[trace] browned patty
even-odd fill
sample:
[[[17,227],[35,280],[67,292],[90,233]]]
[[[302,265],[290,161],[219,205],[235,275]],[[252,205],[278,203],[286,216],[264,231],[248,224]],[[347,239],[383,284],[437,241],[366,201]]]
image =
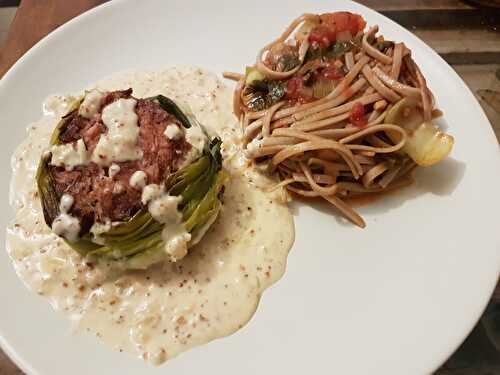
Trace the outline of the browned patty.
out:
[[[172,115],[161,108],[159,104],[151,100],[137,99],[136,112],[138,117],[139,133],[138,144],[143,152],[142,160],[115,163],[122,169],[112,178],[108,177],[108,168],[103,168],[94,163],[76,167],[70,172],[61,167],[50,166],[49,169],[55,182],[55,188],[59,196],[70,193],[74,198],[74,203],[69,213],[81,219],[82,232],[87,232],[95,221],[103,222],[107,219],[114,221],[123,221],[128,219],[142,207],[141,198],[141,192],[133,188],[129,184],[130,176],[139,169],[147,174],[147,184],[163,182],[191,147],[183,138],[176,141],[170,140],[163,134],[168,123],[176,123],[182,127],[179,121]],[[88,150],[93,151],[101,135],[107,132],[107,128],[102,122],[100,115],[95,119],[89,120],[75,113],[65,129],[61,132],[60,139],[63,143],[73,143],[82,138]],[[102,99],[100,114],[105,106],[121,98],[131,98],[132,89],[111,92]],[[114,192],[115,184],[121,184],[123,188],[121,193]]]

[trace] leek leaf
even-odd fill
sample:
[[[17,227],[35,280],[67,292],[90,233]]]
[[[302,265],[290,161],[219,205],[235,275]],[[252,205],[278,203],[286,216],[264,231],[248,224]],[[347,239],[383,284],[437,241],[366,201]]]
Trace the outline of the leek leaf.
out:
[[[89,233],[82,233],[80,239],[76,242],[65,242],[73,249],[83,256],[116,260],[124,260],[127,268],[144,269],[150,265],[168,258],[162,237],[163,223],[157,222],[151,215],[145,206],[125,222],[113,223],[110,229],[95,238]],[[221,140],[215,137],[207,146],[199,158],[183,168],[171,174],[165,181],[165,188],[170,195],[183,197],[179,207],[183,215],[183,223],[187,231],[200,230],[207,223],[213,222],[221,207],[220,196],[226,176],[222,169]],[[50,158],[42,158],[37,169],[36,180],[46,223],[50,227],[54,219],[60,214],[59,203],[61,198],[55,190],[55,183],[51,174],[49,166]],[[170,99],[160,95],[149,99],[157,100],[161,107],[173,115],[187,128],[193,125],[200,126],[195,119],[189,120],[190,115],[187,115]],[[50,143],[51,145],[60,144],[60,136],[71,119],[76,115],[83,100],[83,97],[71,107],[67,115],[63,117],[54,130]]]
[[[402,150],[416,163],[421,166],[429,166],[437,163],[447,157],[453,147],[454,141],[452,136],[444,133],[435,125],[431,122],[424,122],[422,111],[418,106],[416,100],[409,98],[404,98],[395,104],[388,112],[385,119],[385,123],[399,125],[405,129],[408,137],[406,142]],[[394,136],[388,132],[388,136],[394,141],[397,141]]]

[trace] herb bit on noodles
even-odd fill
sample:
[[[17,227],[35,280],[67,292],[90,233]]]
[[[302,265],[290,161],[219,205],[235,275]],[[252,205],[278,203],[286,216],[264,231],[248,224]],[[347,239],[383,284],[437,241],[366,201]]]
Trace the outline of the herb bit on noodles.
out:
[[[422,73],[404,44],[386,40],[381,35],[377,36],[378,25],[365,30],[366,23],[360,15],[344,12],[336,12],[319,15],[305,14],[294,20],[279,38],[265,46],[258,54],[256,64],[246,68],[245,74],[225,73],[226,78],[238,81],[234,94],[233,109],[241,124],[247,156],[280,178],[279,186],[303,197],[320,197],[331,203],[347,218],[360,227],[366,226],[364,220],[346,203],[346,199],[400,188],[413,182],[413,170],[419,166],[430,166],[444,159],[450,152],[454,142],[453,137],[440,131],[431,121],[442,114],[435,106],[434,98]]]

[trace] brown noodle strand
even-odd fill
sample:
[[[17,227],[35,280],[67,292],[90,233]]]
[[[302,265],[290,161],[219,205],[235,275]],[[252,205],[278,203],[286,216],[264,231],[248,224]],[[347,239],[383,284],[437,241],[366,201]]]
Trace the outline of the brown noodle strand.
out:
[[[434,99],[419,68],[412,59],[410,50],[402,43],[387,46],[378,44],[384,42],[382,37],[375,37],[379,27],[375,26],[364,32],[360,32],[348,51],[327,59],[314,57],[306,58],[306,53],[316,45],[310,45],[307,29],[290,45],[299,64],[286,71],[274,71],[264,63],[268,53],[281,50],[279,44],[291,39],[295,30],[307,21],[319,24],[319,16],[306,14],[293,21],[279,38],[267,45],[259,52],[255,68],[266,77],[267,81],[282,81],[281,94],[276,100],[266,98],[265,109],[257,111],[249,110],[243,103],[242,93],[245,86],[245,76],[226,72],[225,77],[238,81],[234,98],[234,111],[242,125],[247,156],[255,161],[259,168],[267,168],[268,172],[275,173],[280,180],[272,189],[283,189],[308,198],[319,197],[331,203],[347,218],[360,227],[366,226],[363,220],[344,200],[359,196],[389,191],[408,185],[413,181],[412,174],[417,165],[403,152],[408,136],[405,130],[399,125],[386,123],[386,117],[396,102],[406,97],[416,101],[426,121],[442,114],[434,105]],[[343,77],[335,79],[327,95],[315,100],[313,86],[319,79],[315,75],[332,66],[342,71]],[[302,78],[310,93],[296,101],[289,99],[287,80],[292,77]],[[364,122],[359,123],[353,113],[363,106],[362,118]]]
[[[344,216],[363,229],[365,227],[365,223],[363,219],[350,207],[344,202],[333,194],[331,195],[322,193],[322,188],[316,184],[313,178],[310,170],[304,163],[300,163],[300,166],[303,172],[306,176],[308,180],[309,185],[313,188],[313,190],[319,193],[321,197],[333,204],[337,209],[342,212]]]
[[[342,122],[349,118],[349,113],[344,113],[344,114],[333,117],[328,118],[320,121],[314,121],[302,123],[297,123],[292,125],[291,128],[298,130],[304,131],[309,132],[307,131],[312,131],[320,129],[327,127],[338,127],[342,126]]]
[[[402,62],[403,52],[404,47],[402,43],[397,43],[394,48],[393,59],[393,65],[392,63],[390,74],[389,74],[391,78],[396,80],[399,78],[401,66]]]
[[[378,30],[378,26],[373,26],[368,32],[364,34],[362,41],[362,47],[365,53],[370,56],[379,61],[385,64],[392,64],[392,58],[384,54],[370,44],[368,42],[368,38],[374,36]]]
[[[262,122],[263,122],[262,127],[262,131],[264,138],[270,136],[271,130],[271,119],[274,114],[279,108],[285,104],[285,102],[283,101],[277,103],[271,107],[269,109],[267,112],[264,116]]]
[[[326,149],[334,150],[343,158],[350,167],[354,177],[357,179],[363,173],[360,164],[355,160],[351,151],[345,146],[337,142],[329,140],[310,140],[299,144],[290,146],[287,149],[283,149],[276,153],[271,160],[272,166],[271,172],[281,162],[293,156],[301,154],[307,151]],[[308,136],[307,133],[303,133],[303,136]]]
[[[361,180],[363,185],[367,188],[371,187],[373,184],[376,178],[378,177],[388,170],[393,166],[392,162],[388,160],[386,160],[374,166],[367,171],[363,176]]]
[[[399,95],[389,88],[384,85],[373,73],[372,69],[365,65],[362,70],[362,72],[365,77],[375,90],[383,97],[391,102],[395,102],[401,99]]]
[[[256,64],[256,68],[265,76],[270,79],[275,79],[279,80],[287,78],[291,76],[295,73],[300,69],[301,64],[297,65],[294,69],[286,72],[277,72],[272,70],[266,66],[263,60],[264,53],[271,49],[275,44],[283,42],[287,39],[290,35],[302,22],[313,19],[317,21],[318,16],[310,14],[305,14],[300,17],[292,22],[292,23],[286,30],[278,39],[264,47],[258,54]],[[303,42],[299,48],[299,59],[300,63],[302,63],[307,52],[309,45],[308,38],[304,38]]]
[[[347,113],[348,114],[356,103],[367,105],[372,103],[382,98],[379,94],[371,94],[352,101],[342,104],[330,109],[326,109],[321,112],[311,115],[300,121],[295,121],[293,125],[298,127],[299,126],[306,123],[331,117]]]
[[[320,100],[316,101],[314,106],[310,106],[307,108],[304,106],[302,111],[298,112],[294,112],[289,116],[285,118],[281,118],[276,121],[273,126],[278,127],[284,126],[298,121],[307,117],[312,118],[314,114],[333,108],[336,108],[358,92],[366,83],[365,79],[360,79],[348,89],[346,90],[337,97],[324,101]],[[280,113],[281,111],[276,112]],[[322,98],[324,99],[328,97]]]
[[[378,184],[383,188],[386,188],[396,177],[399,171],[401,170],[402,166],[401,164],[396,164],[389,170],[385,173],[383,177],[379,180]]]
[[[351,71],[353,68],[355,64],[354,57],[353,53],[350,51],[346,53],[345,58],[345,63],[348,70]]]
[[[245,77],[243,76],[239,80],[235,89],[233,100],[233,109],[234,113],[237,118],[240,118],[241,114],[241,107],[240,105],[242,92],[245,82]]]
[[[414,97],[418,98],[420,95],[420,90],[401,83],[390,77],[377,67],[375,67],[372,71],[383,83],[393,90],[404,96]]]

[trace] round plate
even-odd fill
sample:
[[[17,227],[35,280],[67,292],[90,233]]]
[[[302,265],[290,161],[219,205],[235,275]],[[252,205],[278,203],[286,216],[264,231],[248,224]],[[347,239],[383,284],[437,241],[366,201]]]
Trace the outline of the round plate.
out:
[[[305,12],[318,13],[339,10],[347,10],[363,14],[369,25],[378,24],[386,39],[404,41],[426,76],[440,108],[444,111],[448,130],[455,138],[456,145],[449,159],[434,167],[419,171],[416,185],[360,209],[368,228],[362,230],[340,219],[330,208],[293,204],[297,233],[285,277],[266,293],[256,314],[249,324],[236,334],[185,353],[156,369],[128,355],[110,351],[93,337],[71,335],[69,323],[60,313],[54,313],[47,302],[27,290],[16,276],[6,252],[0,254],[0,301],[0,333],[2,346],[26,373],[44,375],[73,374],[153,374],[210,373],[227,374],[284,373],[288,374],[321,373],[354,374],[420,374],[432,372],[453,352],[470,331],[482,313],[497,280],[500,267],[500,242],[497,213],[490,208],[500,207],[500,151],[489,123],[470,91],[450,67],[428,47],[409,32],[376,12],[348,1],[321,1],[289,0],[285,2],[260,1],[136,1],[130,0],[107,3],[75,19],[51,34],[33,48],[5,75],[0,84],[1,120],[0,158],[4,183],[0,187],[3,228],[11,217],[7,202],[11,152],[24,137],[26,125],[41,116],[41,103],[49,94],[75,92],[110,73],[131,68],[151,68],[172,64],[197,65],[219,73],[224,70],[243,71],[246,64],[252,64],[259,48],[279,35],[292,19]]]

